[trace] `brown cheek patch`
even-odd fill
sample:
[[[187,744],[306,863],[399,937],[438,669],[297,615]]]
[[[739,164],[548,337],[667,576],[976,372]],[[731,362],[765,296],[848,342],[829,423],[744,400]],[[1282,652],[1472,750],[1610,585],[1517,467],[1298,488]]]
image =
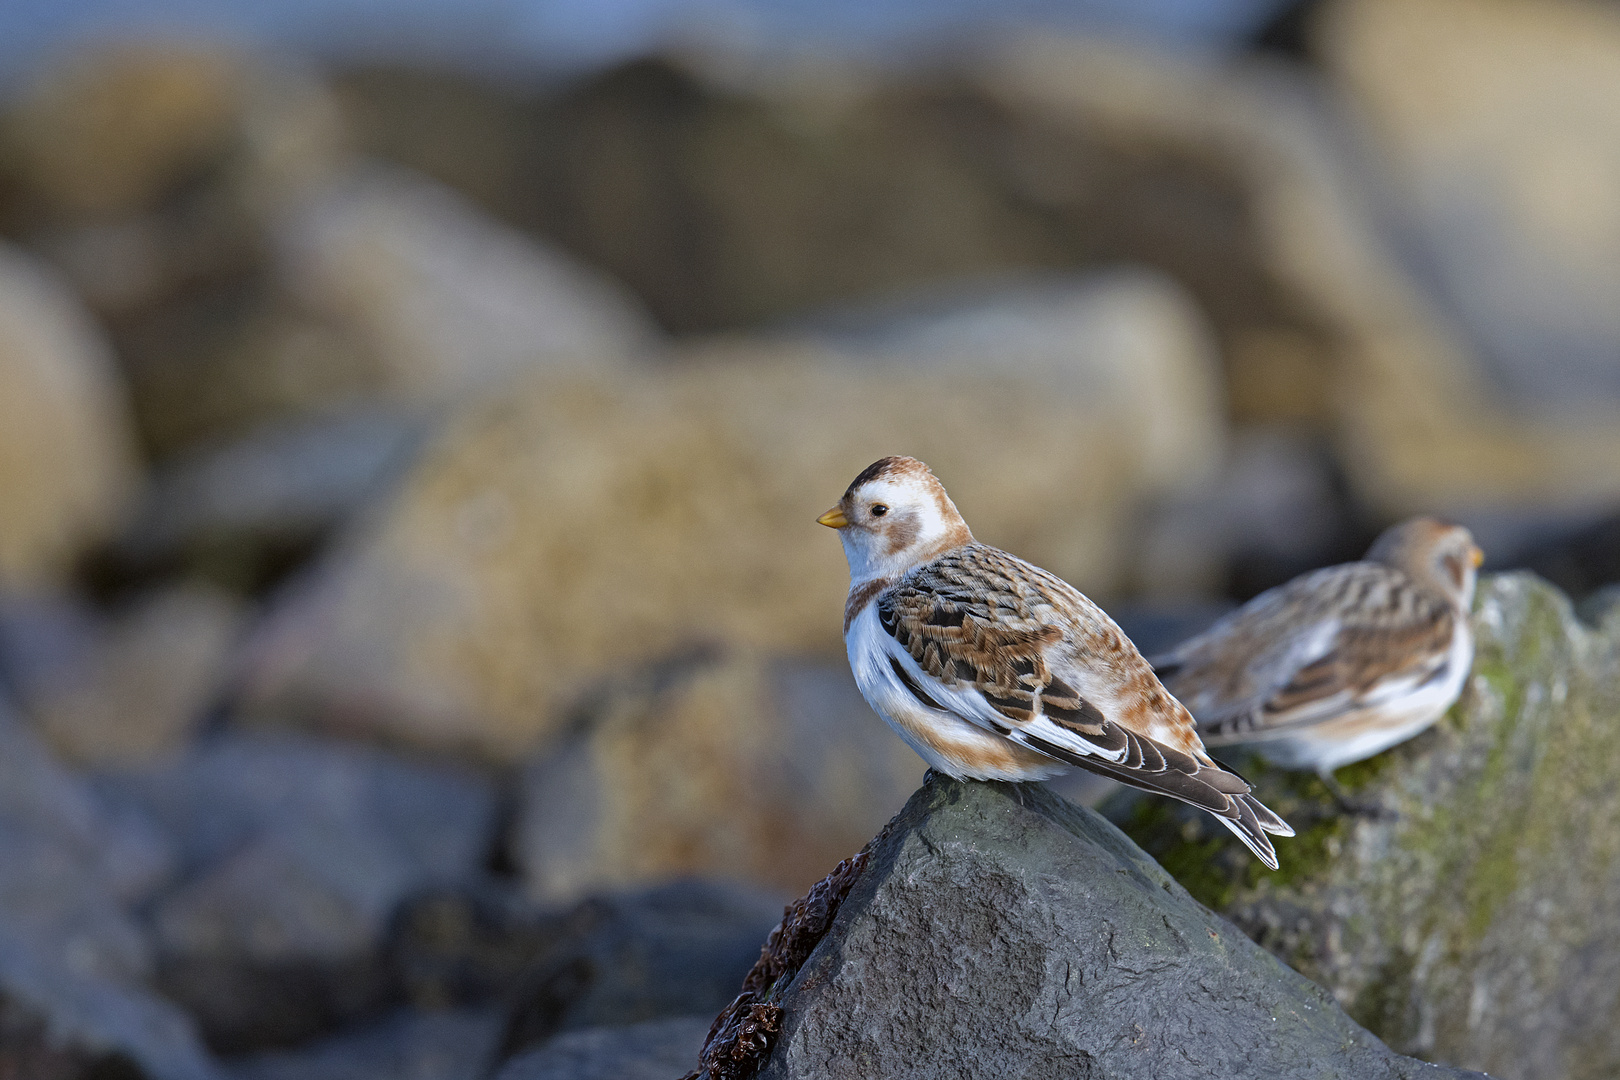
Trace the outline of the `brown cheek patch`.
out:
[[[1460,591],[1464,586],[1466,571],[1463,561],[1463,557],[1459,555],[1447,555],[1442,560],[1455,588]]]
[[[920,533],[920,518],[913,510],[890,519],[884,527],[884,534],[887,540],[887,554],[894,555],[909,547],[916,539]]]

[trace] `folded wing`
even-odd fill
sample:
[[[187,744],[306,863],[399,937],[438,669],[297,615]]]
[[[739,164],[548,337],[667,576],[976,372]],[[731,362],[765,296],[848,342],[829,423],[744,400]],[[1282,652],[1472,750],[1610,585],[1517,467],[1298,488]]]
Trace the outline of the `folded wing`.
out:
[[[1214,814],[1271,868],[1278,863],[1268,834],[1293,835],[1289,826],[1254,798],[1246,781],[1205,757],[1185,713],[1160,690],[1169,716],[1158,717],[1156,736],[1119,714],[1117,695],[1082,693],[1086,673],[1098,667],[1125,681],[1143,679],[1158,687],[1146,662],[1110,623],[1111,656],[1075,657],[1072,611],[1078,603],[1106,618],[1068,585],[998,552],[993,556],[967,552],[961,558],[941,560],[878,597],[878,621],[888,636],[889,658],[897,676],[923,707],[948,711],[1045,755],[1144,790],[1176,798]]]

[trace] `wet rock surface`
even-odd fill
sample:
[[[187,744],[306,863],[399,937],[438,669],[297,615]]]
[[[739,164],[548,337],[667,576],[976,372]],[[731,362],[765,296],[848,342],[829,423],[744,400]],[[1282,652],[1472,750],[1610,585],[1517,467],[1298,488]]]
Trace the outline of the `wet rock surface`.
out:
[[[870,848],[869,861],[843,901],[826,935],[786,987],[773,987],[780,1028],[759,1077],[1197,1077],[1264,1076],[1400,1078],[1478,1076],[1399,1056],[1346,1016],[1326,992],[1277,961],[1222,918],[1212,914],[1104,819],[1035,787],[956,782],[933,776]]]
[[[1610,607],[1594,607],[1595,628],[1580,624],[1563,594],[1527,573],[1484,578],[1473,617],[1478,647],[1473,673],[1458,705],[1429,732],[1376,758],[1340,771],[1339,779],[1370,812],[1345,816],[1313,777],[1243,767],[1261,793],[1300,833],[1280,846],[1281,873],[1256,873],[1214,833],[1177,811],[1129,800],[1106,807],[1133,837],[1194,892],[1287,962],[1328,989],[1351,1015],[1402,1051],[1526,1079],[1607,1077],[1620,1065],[1614,1020],[1620,1015],[1620,862],[1611,845],[1620,823],[1613,769],[1620,757],[1619,626]]]

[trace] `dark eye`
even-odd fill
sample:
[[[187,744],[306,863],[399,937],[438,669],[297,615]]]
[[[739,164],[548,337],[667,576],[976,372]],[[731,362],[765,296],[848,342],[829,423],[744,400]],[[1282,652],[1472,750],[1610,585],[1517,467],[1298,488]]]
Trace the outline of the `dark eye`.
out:
[[[874,517],[880,517],[886,514],[889,508],[884,504],[876,503],[871,506],[871,512]]]

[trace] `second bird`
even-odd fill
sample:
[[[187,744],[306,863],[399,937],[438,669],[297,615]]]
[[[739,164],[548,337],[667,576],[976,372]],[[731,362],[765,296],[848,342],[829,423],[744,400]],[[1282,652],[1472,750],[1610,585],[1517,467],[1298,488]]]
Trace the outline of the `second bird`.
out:
[[[1473,660],[1469,615],[1482,554],[1467,529],[1422,516],[1391,528],[1377,539],[1363,560],[1313,571],[1258,596],[1207,631],[1153,661],[1163,684],[1191,710],[1206,745],[1251,744],[1258,753],[1282,767],[1315,770],[1342,799],[1331,773],[1413,737],[1435,722],[1458,697]]]

